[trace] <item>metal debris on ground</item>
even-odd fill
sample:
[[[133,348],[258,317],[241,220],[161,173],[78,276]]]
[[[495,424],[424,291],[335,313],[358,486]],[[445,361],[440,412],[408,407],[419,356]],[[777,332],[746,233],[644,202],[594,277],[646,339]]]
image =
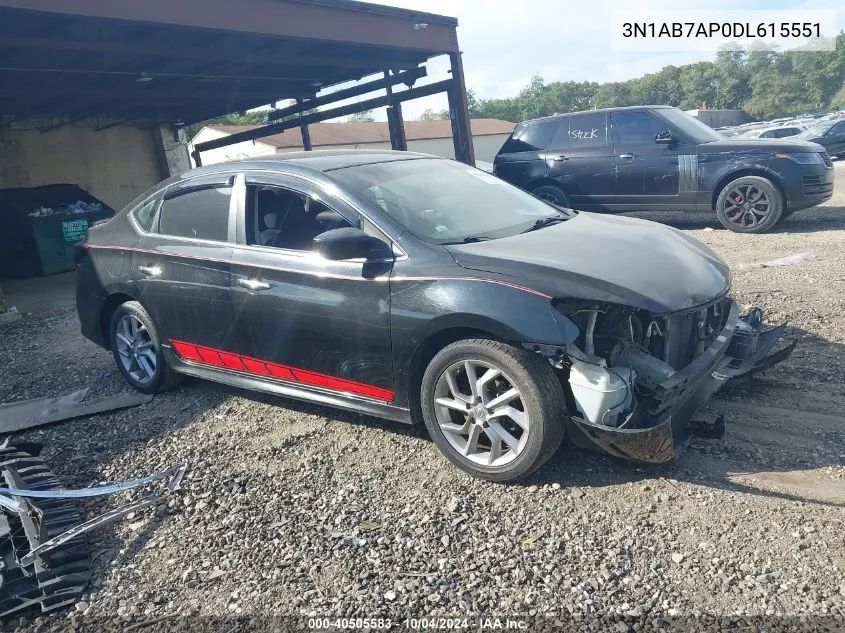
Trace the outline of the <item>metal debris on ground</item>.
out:
[[[153,494],[107,512],[83,523],[73,503],[73,499],[108,495],[166,480],[168,490],[179,490],[185,467],[174,467],[149,476],[122,483],[75,490],[62,490],[61,483],[38,456],[41,446],[33,444],[10,445],[8,438],[0,447],[0,487],[0,535],[0,619],[22,610],[37,607],[44,613],[78,602],[91,576],[91,571],[84,534],[132,513],[156,505],[161,499]]]
[[[51,397],[34,399],[4,404],[0,404],[0,434],[12,433],[42,425],[134,406],[150,402],[154,396],[148,394],[134,393],[112,396],[93,401],[83,402],[88,390],[87,388],[59,397]]]

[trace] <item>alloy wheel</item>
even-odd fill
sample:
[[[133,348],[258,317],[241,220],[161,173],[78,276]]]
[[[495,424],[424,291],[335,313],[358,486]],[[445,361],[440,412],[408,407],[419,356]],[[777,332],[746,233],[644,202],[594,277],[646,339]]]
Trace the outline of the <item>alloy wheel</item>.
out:
[[[143,385],[150,383],[155,375],[157,364],[157,353],[150,333],[142,322],[132,314],[124,314],[116,324],[116,345],[119,358],[124,369],[138,384]]]
[[[754,185],[749,184],[736,186],[729,192],[724,202],[723,209],[725,217],[732,223],[744,228],[750,228],[758,226],[765,220],[771,209],[772,203],[765,191]]]
[[[515,460],[527,445],[530,429],[530,421],[520,391],[503,370],[486,361],[471,359],[452,364],[439,377],[435,387],[434,407],[437,422],[445,438],[454,449],[467,460],[485,466],[503,466]]]

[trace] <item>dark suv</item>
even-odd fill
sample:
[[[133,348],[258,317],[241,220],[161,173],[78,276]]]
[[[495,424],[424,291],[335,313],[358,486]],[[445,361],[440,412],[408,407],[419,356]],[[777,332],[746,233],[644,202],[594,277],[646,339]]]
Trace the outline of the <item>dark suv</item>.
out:
[[[667,106],[640,106],[579,112],[543,118],[518,124],[495,158],[495,175],[555,204],[576,209],[606,211],[680,210],[689,211],[715,210],[722,225],[735,232],[758,233],[769,230],[791,212],[820,204],[832,196],[834,183],[832,161],[823,147],[815,143],[786,139],[726,139],[705,124],[675,108]]]

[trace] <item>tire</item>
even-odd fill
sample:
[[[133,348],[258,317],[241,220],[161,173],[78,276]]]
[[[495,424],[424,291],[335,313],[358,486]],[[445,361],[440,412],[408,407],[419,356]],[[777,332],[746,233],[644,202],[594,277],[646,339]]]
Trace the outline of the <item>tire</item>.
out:
[[[487,339],[466,339],[452,343],[435,355],[424,372],[420,392],[420,403],[425,424],[433,440],[441,451],[452,463],[473,476],[495,482],[510,482],[527,476],[546,462],[558,449],[565,435],[565,401],[563,388],[551,365],[542,357],[510,345]],[[499,373],[492,376],[474,391],[469,387],[467,362],[477,379],[483,379],[491,369]],[[467,401],[473,399],[474,393],[484,400],[469,408]],[[504,393],[512,396],[499,404],[495,401]],[[512,397],[513,389],[518,397]]]
[[[177,386],[182,381],[182,376],[167,366],[160,343],[160,338],[150,316],[138,301],[129,301],[118,306],[112,317],[109,328],[110,347],[117,366],[126,381],[137,391],[150,394],[159,393]]]
[[[743,176],[730,182],[720,191],[716,203],[716,211],[718,219],[724,227],[734,232],[759,234],[770,230],[782,219],[785,208],[783,196],[775,185],[768,179],[756,176]]]
[[[566,194],[561,188],[555,185],[542,185],[535,188],[530,192],[535,196],[560,207],[571,208],[568,196]]]

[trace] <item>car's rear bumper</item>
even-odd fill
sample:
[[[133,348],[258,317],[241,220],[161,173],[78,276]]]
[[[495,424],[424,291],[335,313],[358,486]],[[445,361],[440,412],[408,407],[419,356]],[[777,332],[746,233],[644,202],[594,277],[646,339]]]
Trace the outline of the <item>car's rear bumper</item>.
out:
[[[714,343],[692,363],[659,385],[657,391],[655,413],[644,427],[622,429],[590,423],[580,418],[570,418],[573,440],[580,445],[598,449],[616,456],[643,462],[665,462],[677,457],[686,446],[693,435],[701,432],[701,425],[693,422],[693,415],[720,388],[768,368],[786,359],[794,348],[795,342],[773,354],[767,354],[783,333],[784,325],[766,330],[747,325],[751,319],[755,323],[762,322],[762,314],[755,310],[739,318],[737,306],[733,304],[726,324]]]
[[[102,347],[108,347],[108,343],[104,338],[104,333],[101,320],[102,311],[106,298],[100,295],[101,286],[95,270],[89,258],[85,258],[77,267],[76,286],[76,305],[82,333],[84,337]]]

